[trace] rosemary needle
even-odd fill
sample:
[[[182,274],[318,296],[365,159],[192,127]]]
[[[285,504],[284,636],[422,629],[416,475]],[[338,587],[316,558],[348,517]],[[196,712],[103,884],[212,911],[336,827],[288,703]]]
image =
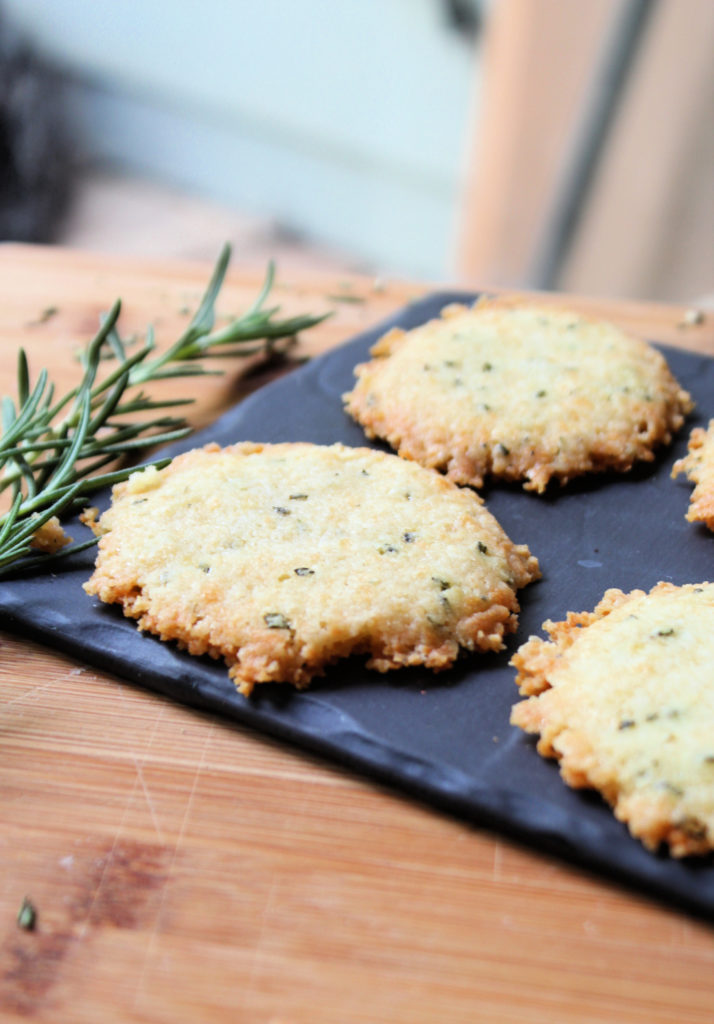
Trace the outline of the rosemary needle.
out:
[[[183,438],[191,429],[183,417],[153,413],[192,403],[193,398],[167,399],[146,394],[141,387],[160,380],[223,373],[202,364],[208,356],[247,356],[258,352],[273,353],[281,339],[288,340],[325,319],[330,314],[279,318],[280,306],[264,307],[274,281],[274,264],[269,263],[262,287],[249,309],[215,330],[215,306],[229,264],[231,249],[225,244],[195,314],[179,338],[163,352],[157,352],[151,326],[147,330],[143,347],[127,355],[130,339],[122,339],[117,328],[121,307],[119,299],[101,319],[98,332],[79,355],[82,375],[78,385],[57,399],[48,372],[43,368],[32,385],[26,353],[20,348],[17,369],[17,401],[5,396],[0,404],[0,493],[9,493],[9,508],[0,517],[0,573],[44,564],[57,557],[89,547],[93,540],[68,544],[55,519],[82,506],[93,491],[126,478],[137,467],[120,463],[150,447]],[[118,459],[120,468],[102,474],[97,471]],[[164,465],[167,459],[150,464]],[[43,532],[54,523],[49,535]]]
[[[17,923],[20,928],[24,930],[31,931],[35,929],[37,917],[37,913],[35,907],[28,897],[24,897],[17,915]]]

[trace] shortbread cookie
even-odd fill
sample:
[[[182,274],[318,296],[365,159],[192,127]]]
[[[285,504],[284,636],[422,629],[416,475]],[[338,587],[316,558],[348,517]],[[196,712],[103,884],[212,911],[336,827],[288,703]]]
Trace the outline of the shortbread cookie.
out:
[[[542,492],[552,478],[563,483],[578,475],[608,470],[629,471],[636,462],[653,460],[654,449],[669,442],[694,403],[670,373],[664,357],[651,346],[609,324],[591,320],[567,310],[500,300],[480,300],[471,309],[457,304],[444,309],[440,317],[410,331],[392,329],[371,349],[373,360],[356,368],[357,384],[344,398],[347,412],[362,425],[369,437],[385,439],[401,456],[439,470],[458,483],[480,487],[488,476],[523,482],[525,489]]]
[[[528,732],[540,734],[537,751],[544,756],[559,758],[562,777],[571,787],[595,787],[610,802],[618,819],[627,823],[632,834],[653,850],[665,842],[674,856],[704,854],[714,848],[714,582],[679,586],[661,582],[649,592],[609,590],[592,613],[569,613],[566,622],[545,622],[551,641],[533,637],[512,658],[522,694],[535,694],[513,708],[511,721]]]
[[[691,434],[688,446],[688,455],[675,463],[672,472],[673,478],[683,472],[687,475],[688,479],[696,485],[692,493],[686,519],[691,522],[701,522],[714,532],[714,419],[711,419],[706,430],[700,427],[694,429]]]
[[[143,629],[184,646],[191,654],[223,657],[241,693],[249,694],[256,683],[281,681],[303,688],[328,664],[354,653],[368,655],[367,666],[380,672],[413,664],[444,670],[456,660],[460,649],[498,651],[517,624],[516,590],[539,576],[538,563],[525,546],[515,546],[475,494],[463,491],[440,476],[388,454],[336,445],[324,447],[303,443],[267,445],[244,443],[221,449],[214,445],[179,456],[166,469],[140,471],[114,489],[112,505],[95,527],[101,538],[95,572],[84,589],[107,602],[117,602]]]

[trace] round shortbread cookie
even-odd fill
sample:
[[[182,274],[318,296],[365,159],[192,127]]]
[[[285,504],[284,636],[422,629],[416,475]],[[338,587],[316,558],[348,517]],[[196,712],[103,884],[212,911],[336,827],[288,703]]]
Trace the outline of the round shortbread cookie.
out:
[[[691,522],[701,522],[714,532],[714,419],[711,419],[706,430],[700,427],[693,429],[688,444],[688,455],[674,463],[672,478],[684,472],[689,480],[696,485],[692,493],[686,518]]]
[[[563,483],[582,474],[607,470],[628,471],[637,461],[650,461],[657,446],[668,444],[694,403],[673,377],[663,356],[655,348],[607,323],[594,321],[568,310],[497,300],[480,300],[471,309],[457,304],[443,309],[441,317],[407,332],[394,328],[371,349],[373,360],[356,367],[357,385],[344,396],[346,411],[363,426],[368,436],[385,439],[403,457],[442,471],[457,483],[480,487],[488,476],[523,482],[525,489],[543,492],[551,478]]]
[[[592,613],[569,613],[566,622],[545,622],[551,641],[533,637],[512,657],[521,693],[534,695],[514,706],[510,721],[530,733],[539,733],[538,753],[559,759],[562,778],[573,787],[591,787],[600,791],[613,807],[615,815],[651,850],[665,842],[674,856],[709,853],[714,847],[714,582],[679,586],[661,582],[649,592],[609,590]]]
[[[453,663],[461,650],[501,650],[504,636],[517,626],[516,590],[539,576],[538,563],[525,546],[515,546],[478,497],[431,472],[385,453],[336,445],[325,447],[303,443],[264,445],[244,443],[221,449],[213,444],[177,457],[167,468],[140,471],[114,488],[112,506],[94,527],[100,538],[95,572],[84,588],[106,602],[117,602],[144,629],[186,647],[191,654],[223,657],[241,693],[249,694],[256,683],[279,680],[303,688],[328,664],[354,653],[368,655],[367,667],[382,671],[415,664],[440,671]]]

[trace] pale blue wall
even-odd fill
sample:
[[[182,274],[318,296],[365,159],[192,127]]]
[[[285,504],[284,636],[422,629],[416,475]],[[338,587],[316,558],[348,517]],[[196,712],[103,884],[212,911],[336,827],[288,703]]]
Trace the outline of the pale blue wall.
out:
[[[386,269],[436,277],[449,275],[460,181],[468,132],[476,111],[478,50],[447,26],[441,0],[201,0],[4,0],[3,9],[36,45],[70,73],[72,102],[90,154],[256,213],[276,217],[322,241],[339,245]]]

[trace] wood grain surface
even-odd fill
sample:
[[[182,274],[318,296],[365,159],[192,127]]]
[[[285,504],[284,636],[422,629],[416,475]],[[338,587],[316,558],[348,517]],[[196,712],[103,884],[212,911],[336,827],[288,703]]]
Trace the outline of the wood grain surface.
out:
[[[706,924],[389,792],[359,777],[226,721],[187,709],[6,632],[0,632],[0,1020],[69,1022],[265,1022],[269,1024],[461,1024],[710,1023],[714,1017],[714,932]],[[172,340],[210,273],[206,266],[149,264],[58,249],[0,246],[0,393],[14,393],[15,349],[25,344],[34,372],[45,365],[65,384],[77,378],[73,353],[93,333],[99,313],[121,295],[125,334],[155,324],[160,343]],[[292,272],[278,279],[274,296],[288,312],[333,310],[333,318],[305,336],[295,355],[315,354],[345,340],[431,288],[421,284]],[[570,305],[600,313],[653,339],[714,354],[713,318],[685,327],[682,308],[569,299]],[[272,373],[255,366],[191,384],[198,399],[193,419],[203,423]],[[264,268],[237,267],[221,299],[224,312],[236,312],[254,297]],[[15,921],[25,895],[37,908],[36,929],[24,932]]]

